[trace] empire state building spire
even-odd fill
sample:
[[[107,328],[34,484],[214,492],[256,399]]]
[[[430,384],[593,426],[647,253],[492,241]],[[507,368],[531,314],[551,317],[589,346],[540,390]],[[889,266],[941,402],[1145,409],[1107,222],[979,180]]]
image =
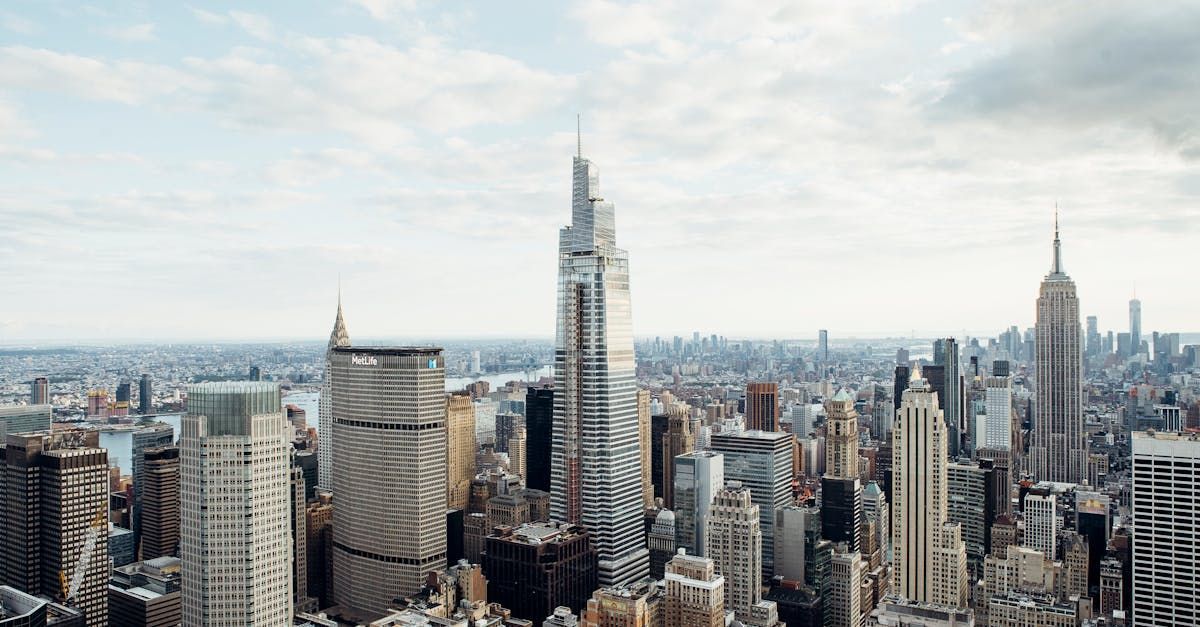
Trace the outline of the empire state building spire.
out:
[[[1050,276],[1056,278],[1065,278],[1066,274],[1063,268],[1061,250],[1061,243],[1059,233],[1059,224],[1058,209],[1056,204],[1055,213],[1055,227],[1052,254],[1052,266]]]

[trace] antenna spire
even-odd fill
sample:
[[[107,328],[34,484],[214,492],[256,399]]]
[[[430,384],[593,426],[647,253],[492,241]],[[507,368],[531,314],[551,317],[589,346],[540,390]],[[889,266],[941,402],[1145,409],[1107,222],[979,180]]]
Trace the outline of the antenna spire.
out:
[[[581,114],[577,113],[577,156],[582,159],[581,136]]]

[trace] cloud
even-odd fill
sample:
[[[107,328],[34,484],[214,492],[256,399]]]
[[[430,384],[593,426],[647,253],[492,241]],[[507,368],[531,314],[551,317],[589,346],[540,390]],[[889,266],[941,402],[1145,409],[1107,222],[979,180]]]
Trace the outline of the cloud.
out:
[[[1200,76],[1194,71],[1200,64],[1200,5],[1187,3],[1143,5],[1122,2],[1097,5],[1050,5],[1046,11],[993,11],[973,25],[1001,50],[951,75],[945,96],[930,113],[949,119],[974,118],[1034,125],[1041,129],[1082,132],[1103,127],[1125,127],[1150,134],[1162,147],[1188,159],[1200,159],[1200,112],[1194,104],[1200,101]]]
[[[13,13],[5,11],[0,11],[0,26],[11,32],[24,35],[31,35],[37,33],[40,29],[38,25],[29,19]]]
[[[121,27],[112,27],[103,29],[103,33],[107,36],[113,39],[124,42],[146,42],[155,41],[157,38],[155,34],[155,25],[151,23],[143,23]]]
[[[264,16],[240,11],[230,11],[229,16],[238,26],[253,37],[265,41],[273,41],[275,37],[274,28],[270,19]]]

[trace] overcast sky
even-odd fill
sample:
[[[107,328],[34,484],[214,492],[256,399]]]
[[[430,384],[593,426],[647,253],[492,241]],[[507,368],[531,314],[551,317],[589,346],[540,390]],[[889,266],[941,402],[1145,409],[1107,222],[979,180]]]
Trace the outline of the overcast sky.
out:
[[[1099,315],[1101,329],[1127,330],[1127,302],[1137,285],[1146,329],[1197,331],[1200,302],[1200,4],[1193,2],[699,2],[695,0],[626,4],[604,0],[438,3],[419,0],[297,1],[242,5],[137,1],[100,4],[30,0],[0,4],[0,342],[85,339],[323,338],[332,326],[339,272],[351,337],[552,336],[558,227],[568,221],[576,112],[583,116],[583,152],[598,165],[603,195],[617,206],[618,244],[630,251],[635,333],[814,338],[819,327],[838,335],[989,333],[1033,322],[1038,284],[1048,269],[1055,202],[1061,206],[1065,267],[1078,283],[1083,313]]]

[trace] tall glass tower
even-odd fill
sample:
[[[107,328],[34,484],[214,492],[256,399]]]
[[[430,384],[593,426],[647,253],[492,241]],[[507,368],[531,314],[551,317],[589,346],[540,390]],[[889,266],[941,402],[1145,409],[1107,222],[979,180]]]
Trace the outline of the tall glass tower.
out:
[[[557,520],[583,524],[591,530],[599,557],[599,583],[602,587],[635,582],[649,574],[649,558],[642,518],[641,461],[627,252],[615,246],[614,206],[600,197],[597,168],[579,153],[573,162],[572,224],[560,231],[551,488],[551,515]]]
[[[1081,332],[1078,301],[1075,282],[1063,271],[1060,242],[1056,218],[1051,271],[1042,282],[1038,299],[1035,344],[1036,397],[1033,440],[1030,450],[1031,470],[1038,480],[1080,483],[1087,477],[1087,441],[1083,428],[1081,375],[1082,367]]]

